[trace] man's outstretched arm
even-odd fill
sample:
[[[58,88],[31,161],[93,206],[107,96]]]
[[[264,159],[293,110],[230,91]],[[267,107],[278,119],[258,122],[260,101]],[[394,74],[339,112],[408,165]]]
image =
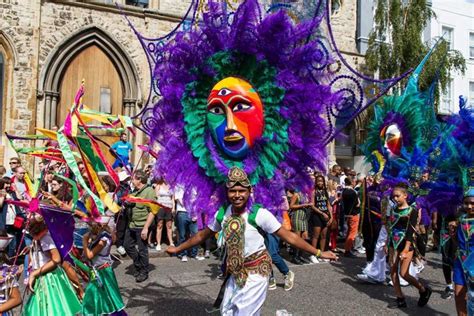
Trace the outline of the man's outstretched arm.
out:
[[[299,249],[309,253],[313,255],[319,255],[317,256],[325,259],[336,260],[339,258],[331,251],[326,251],[322,252],[313,247],[296,234],[282,227],[274,233],[283,240],[295,247]]]
[[[177,247],[171,246],[167,248],[166,252],[171,255],[179,253],[192,247],[198,245],[202,243],[216,233],[212,231],[212,230],[207,227],[206,228],[202,230]]]

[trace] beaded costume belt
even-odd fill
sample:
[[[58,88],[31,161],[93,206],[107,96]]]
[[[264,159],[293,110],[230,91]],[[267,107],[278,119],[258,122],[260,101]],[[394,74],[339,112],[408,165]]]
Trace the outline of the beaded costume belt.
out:
[[[244,268],[245,268],[248,274],[259,274],[263,276],[268,276],[271,274],[272,266],[272,261],[270,256],[267,250],[264,250],[253,254],[245,258],[244,264]]]

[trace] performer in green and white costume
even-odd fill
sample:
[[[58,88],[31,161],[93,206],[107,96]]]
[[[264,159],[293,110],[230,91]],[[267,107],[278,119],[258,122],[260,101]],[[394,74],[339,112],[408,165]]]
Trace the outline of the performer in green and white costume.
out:
[[[212,236],[217,232],[223,231],[226,247],[226,274],[225,291],[221,306],[221,315],[260,315],[260,310],[265,300],[268,286],[268,280],[271,270],[271,258],[266,249],[264,239],[259,230],[270,234],[274,234],[297,248],[320,257],[334,260],[338,257],[330,251],[320,252],[295,234],[283,228],[274,215],[255,203],[251,208],[249,199],[252,189],[250,182],[244,170],[233,166],[228,173],[228,178],[226,182],[227,196],[230,206],[221,208],[216,214],[214,219],[208,226],[177,247],[169,247],[166,251],[170,254],[175,254],[199,244]]]
[[[67,276],[64,271],[60,266],[61,258],[56,246],[48,231],[44,220],[42,216],[35,214],[30,220],[29,227],[29,231],[33,238],[33,242],[31,252],[32,271],[29,276],[29,288],[32,292],[23,310],[23,315],[34,316],[71,315],[75,315],[81,311],[81,305],[71,284]]]
[[[103,216],[98,223],[91,220],[90,224],[91,228],[91,232],[86,234],[83,239],[84,245],[84,255],[90,262],[92,267],[89,271],[90,277],[90,281],[86,288],[83,301],[82,312],[84,316],[91,315],[106,315],[122,311],[125,307],[120,293],[119,288],[112,266],[112,260],[110,256],[110,251],[112,244],[112,237],[108,229],[108,222],[112,218]]]

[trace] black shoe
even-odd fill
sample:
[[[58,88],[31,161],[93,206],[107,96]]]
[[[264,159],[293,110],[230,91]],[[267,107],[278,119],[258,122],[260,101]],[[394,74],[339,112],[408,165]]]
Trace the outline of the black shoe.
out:
[[[425,306],[428,302],[432,293],[432,291],[429,287],[425,287],[425,291],[421,293],[420,292],[420,297],[418,301],[418,306],[421,307]]]
[[[344,255],[344,257],[349,258],[356,258],[358,257],[351,252],[345,252]]]
[[[387,306],[389,309],[402,308],[406,308],[407,306],[406,301],[404,297],[400,298],[397,298],[394,303],[392,303]]]
[[[302,256],[299,256],[298,259],[304,264],[310,264],[311,262],[311,261]]]
[[[143,282],[148,279],[148,273],[140,273],[136,278],[136,282],[139,283]]]
[[[136,278],[140,275],[140,271],[138,270],[136,270],[133,272],[133,276]]]
[[[450,299],[452,298],[454,294],[454,290],[448,286],[444,289],[446,290],[441,294],[441,298],[444,299]]]
[[[300,259],[299,257],[293,257],[292,262],[293,263],[297,265],[300,265],[304,264]]]

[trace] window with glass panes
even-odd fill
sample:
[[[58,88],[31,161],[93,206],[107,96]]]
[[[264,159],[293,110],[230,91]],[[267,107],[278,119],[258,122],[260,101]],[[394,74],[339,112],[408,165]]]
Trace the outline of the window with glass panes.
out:
[[[454,29],[451,27],[446,26],[442,26],[442,34],[440,35],[444,36],[444,38],[449,44],[449,49],[454,49]]]
[[[452,105],[453,87],[453,83],[451,80],[447,85],[446,87],[446,91],[443,93],[442,100],[441,108],[442,112],[446,113],[450,113],[452,110]]]
[[[474,32],[470,32],[469,35],[469,57],[472,59],[474,59]]]

